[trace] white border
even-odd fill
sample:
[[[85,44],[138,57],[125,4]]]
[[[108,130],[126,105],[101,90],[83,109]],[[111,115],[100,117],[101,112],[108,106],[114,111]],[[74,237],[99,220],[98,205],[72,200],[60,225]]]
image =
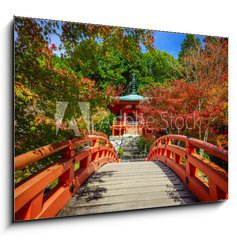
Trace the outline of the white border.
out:
[[[0,165],[0,209],[1,239],[67,239],[72,238],[79,239],[148,239],[152,238],[161,239],[234,239],[236,234],[237,204],[237,95],[237,33],[236,28],[237,16],[234,1],[222,1],[218,0],[212,1],[201,0],[195,1],[186,0],[174,1],[169,0],[163,1],[130,1],[126,0],[108,1],[75,0],[61,1],[50,0],[30,1],[22,0],[16,1],[1,1],[0,12],[0,95],[1,99],[0,114],[1,118],[0,131],[1,140],[0,145],[1,152]],[[230,199],[225,203],[204,205],[188,207],[160,209],[112,214],[96,215],[89,217],[80,217],[49,221],[42,221],[19,224],[10,224],[9,214],[11,206],[10,199],[11,188],[9,178],[10,171],[9,164],[11,157],[11,125],[10,110],[13,103],[10,101],[11,63],[12,54],[11,50],[11,23],[13,15],[85,22],[160,30],[222,36],[229,37],[229,133],[229,142],[230,153],[229,157],[230,179],[229,183]]]

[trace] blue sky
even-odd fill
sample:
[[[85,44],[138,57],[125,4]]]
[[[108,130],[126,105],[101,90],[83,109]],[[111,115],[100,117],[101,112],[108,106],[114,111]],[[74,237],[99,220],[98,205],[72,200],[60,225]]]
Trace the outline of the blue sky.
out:
[[[176,58],[178,58],[178,55],[181,49],[181,45],[186,36],[186,34],[176,33],[167,32],[163,32],[155,31],[154,33],[154,37],[155,39],[154,44],[157,50],[164,51],[170,54]],[[195,36],[199,38],[200,38],[201,43],[203,44],[204,36],[196,35]]]

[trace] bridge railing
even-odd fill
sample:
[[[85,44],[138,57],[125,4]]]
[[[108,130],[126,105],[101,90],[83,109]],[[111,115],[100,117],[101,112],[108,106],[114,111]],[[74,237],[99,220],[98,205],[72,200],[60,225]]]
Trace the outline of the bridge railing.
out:
[[[228,152],[212,144],[196,139],[180,135],[166,135],[156,140],[152,146],[148,155],[147,161],[152,160],[158,160],[162,162],[170,168],[176,173],[195,196],[201,201],[214,201],[226,199],[228,198],[228,173],[226,169],[224,169],[211,161],[200,155],[200,151],[205,151],[205,153],[215,156],[221,161],[228,164]]]
[[[53,164],[19,183],[15,186],[14,199],[14,206],[15,220],[25,220],[45,218],[54,217],[72,197],[85,180],[95,171],[104,164],[110,162],[119,162],[115,149],[108,139],[100,136],[90,135],[82,140],[75,139],[45,146],[40,148],[20,155],[15,158],[15,171],[22,169],[33,163],[59,152],[61,156],[60,160]],[[50,184],[57,179],[58,182],[56,186],[48,191],[45,191]],[[81,148],[81,146],[87,146],[87,148]],[[78,163],[80,164],[79,168],[77,167]]]

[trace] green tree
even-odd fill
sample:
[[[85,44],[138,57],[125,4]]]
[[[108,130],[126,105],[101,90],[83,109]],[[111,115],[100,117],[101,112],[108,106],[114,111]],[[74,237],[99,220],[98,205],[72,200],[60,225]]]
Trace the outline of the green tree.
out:
[[[94,79],[99,87],[103,90],[110,84],[112,83],[116,85],[121,84],[125,86],[130,82],[132,72],[140,70],[141,60],[142,55],[141,50],[141,43],[149,50],[153,50],[153,35],[152,31],[137,29],[131,29],[119,27],[71,23],[64,23],[62,27],[62,34],[61,38],[66,51],[67,58],[70,65],[74,71],[79,72],[85,77]]]
[[[181,45],[181,52],[180,50],[178,58],[181,63],[183,58],[190,50],[195,49],[195,50],[201,47],[201,43],[199,38],[195,37],[195,35],[191,34],[187,34],[185,39],[184,40]]]
[[[166,82],[173,81],[171,80],[179,79],[180,77],[179,70],[180,72],[180,65],[178,61],[172,56],[168,53],[157,50],[155,51],[149,51],[143,54],[141,64],[141,68],[139,81],[139,85],[141,89],[145,88],[148,84],[157,85],[161,85]]]

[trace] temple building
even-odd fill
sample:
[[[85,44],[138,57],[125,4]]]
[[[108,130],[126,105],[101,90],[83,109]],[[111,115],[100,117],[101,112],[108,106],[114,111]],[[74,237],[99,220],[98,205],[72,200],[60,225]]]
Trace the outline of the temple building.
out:
[[[138,107],[138,104],[146,99],[142,96],[137,94],[136,89],[136,82],[135,77],[133,74],[132,83],[132,90],[130,94],[128,95],[118,97],[118,101],[117,101],[112,105],[110,107],[110,111],[116,115],[116,119],[114,119],[112,127],[111,125],[112,131],[112,136],[121,136],[125,134],[134,134],[132,135],[140,134],[144,132],[147,133],[147,129],[145,129],[143,120],[142,113]]]

